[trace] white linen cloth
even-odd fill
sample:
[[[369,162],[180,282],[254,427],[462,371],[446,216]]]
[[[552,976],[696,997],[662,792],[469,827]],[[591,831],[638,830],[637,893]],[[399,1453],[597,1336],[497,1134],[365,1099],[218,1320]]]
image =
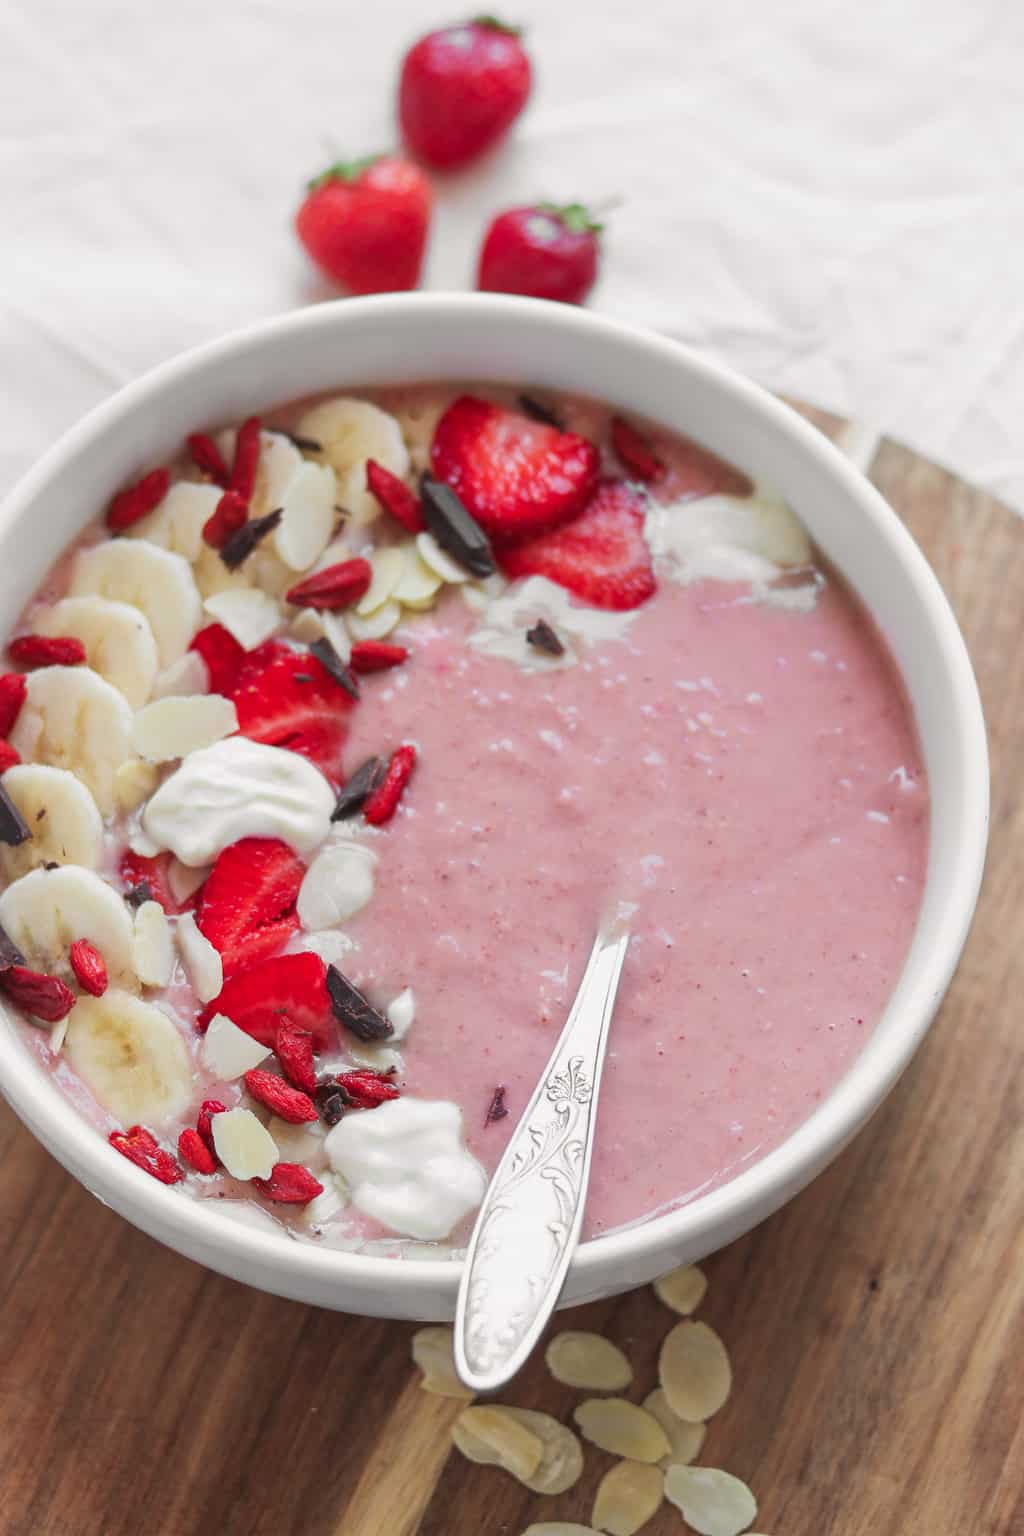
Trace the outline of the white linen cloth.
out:
[[[500,0],[526,26],[537,77],[535,96],[507,146],[471,172],[439,182],[426,285],[443,289],[471,285],[480,233],[492,210],[537,198],[623,201],[609,216],[597,309],[668,331],[780,389],[883,428],[1024,508],[1024,6],[993,0],[550,0]],[[0,489],[5,490],[55,436],[111,390],[176,351],[246,322],[326,296],[293,238],[290,220],[304,181],[339,153],[360,154],[394,142],[393,95],[401,50],[429,27],[459,18],[460,5],[407,0],[0,0],[0,345],[6,401],[0,451]]]

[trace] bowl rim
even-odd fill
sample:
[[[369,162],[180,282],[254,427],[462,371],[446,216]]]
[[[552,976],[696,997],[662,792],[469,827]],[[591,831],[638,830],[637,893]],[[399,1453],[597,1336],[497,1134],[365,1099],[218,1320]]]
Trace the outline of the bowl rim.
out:
[[[439,325],[479,324],[485,316],[508,323],[528,318],[565,333],[585,331],[613,348],[627,345],[687,372],[699,388],[709,384],[758,415],[836,482],[895,558],[925,606],[949,683],[949,712],[958,725],[962,782],[963,834],[931,953],[887,1032],[884,1051],[860,1052],[817,1109],[776,1147],[717,1188],[682,1205],[579,1245],[566,1285],[583,1296],[616,1271],[628,1277],[631,1264],[661,1250],[668,1268],[673,1253],[698,1247],[703,1230],[737,1235],[798,1189],[846,1143],[884,1097],[919,1045],[956,966],[973,916],[984,863],[989,797],[988,755],[980,698],[963,637],[939,582],[913,539],[877,490],[823,434],[764,388],[671,338],[585,310],[506,295],[419,293],[334,301],[256,322],[179,355],[148,371],[96,406],[44,453],[0,504],[0,536],[83,445],[101,437],[125,415],[244,351],[370,316],[383,326],[400,324],[405,313],[432,311]],[[55,1117],[49,1112],[60,1090],[25,1050],[0,1059],[0,1090],[35,1135],[86,1187],[161,1240],[218,1266],[222,1254],[228,1271],[260,1282],[260,1271],[274,1278],[268,1287],[289,1294],[356,1291],[364,1294],[386,1286],[397,1314],[413,1315],[425,1294],[453,1301],[462,1261],[382,1257],[284,1239],[281,1234],[224,1218],[213,1202],[195,1201],[138,1174],[78,1112]]]

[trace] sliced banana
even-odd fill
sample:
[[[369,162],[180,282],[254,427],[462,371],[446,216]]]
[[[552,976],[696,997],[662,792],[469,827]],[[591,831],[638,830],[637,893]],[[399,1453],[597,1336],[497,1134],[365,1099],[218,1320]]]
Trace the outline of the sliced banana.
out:
[[[139,1122],[152,1129],[181,1115],[188,1107],[193,1093],[192,1074],[187,1049],[170,1019],[158,1008],[121,989],[111,988],[100,998],[81,996],[69,1016],[64,1049],[70,1064],[102,1106],[126,1127]]]
[[[6,882],[14,881],[39,866],[50,863],[78,865],[90,870],[98,868],[103,857],[103,823],[93,796],[83,782],[66,769],[37,763],[26,763],[8,768],[3,777],[4,789],[31,830],[31,838],[16,847],[0,846],[0,869]]]
[[[135,755],[131,743],[133,713],[124,696],[89,667],[45,667],[28,675],[26,699],[9,739],[25,761],[32,759],[76,773],[90,790],[102,816],[109,816],[115,810],[115,777],[123,762]]]
[[[95,872],[73,864],[53,869],[37,868],[10,884],[0,896],[0,925],[24,954],[29,965],[48,974],[71,975],[69,956],[71,944],[80,939],[86,939],[102,954],[112,986],[130,988],[137,984],[133,963],[133,921],[121,896]]]
[[[62,599],[52,606],[40,609],[32,615],[32,629],[39,634],[49,636],[75,636],[84,644],[88,665],[122,694],[133,708],[140,708],[150,696],[158,670],[157,647],[149,621],[137,606],[97,596],[81,596]]]
[[[208,484],[182,481],[172,486],[163,500],[151,514],[130,529],[130,537],[143,539],[182,556],[191,563],[197,559],[203,546],[202,529],[216,509],[222,493],[220,487]]]
[[[431,467],[431,448],[437,425],[446,408],[445,403],[433,399],[421,400],[414,398],[396,411],[395,416],[410,457],[412,468],[417,475]]]
[[[156,643],[161,667],[167,667],[186,650],[201,621],[200,597],[187,560],[181,555],[144,540],[114,539],[80,551],[74,562],[70,590],[72,596],[95,594],[131,604],[141,610],[149,620]]]
[[[339,503],[348,514],[352,526],[372,522],[380,513],[380,505],[366,487],[366,460],[371,457],[394,474],[404,479],[409,469],[409,456],[398,421],[375,405],[349,397],[339,397],[316,406],[301,419],[296,431],[321,443],[320,459],[335,470]]]

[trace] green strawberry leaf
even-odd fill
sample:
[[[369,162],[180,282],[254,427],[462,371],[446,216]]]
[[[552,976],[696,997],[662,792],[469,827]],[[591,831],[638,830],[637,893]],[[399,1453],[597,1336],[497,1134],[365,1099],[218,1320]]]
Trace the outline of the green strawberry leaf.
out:
[[[524,32],[522,27],[510,24],[503,21],[491,14],[482,14],[471,18],[471,24],[490,30],[494,30],[507,35],[518,37]]]
[[[361,175],[381,158],[382,154],[379,153],[348,161],[336,161],[307,183],[307,191],[314,191],[334,180],[350,183],[357,181]]]
[[[537,205],[539,209],[561,220],[567,230],[573,233],[583,233],[600,234],[603,230],[603,224],[594,220],[585,205],[574,203],[563,205],[544,202]]]

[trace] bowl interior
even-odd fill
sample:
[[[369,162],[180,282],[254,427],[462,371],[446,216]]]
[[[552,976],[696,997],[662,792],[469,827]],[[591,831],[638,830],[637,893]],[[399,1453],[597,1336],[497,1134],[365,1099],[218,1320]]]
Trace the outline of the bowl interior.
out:
[[[86,418],[32,471],[0,510],[0,626],[6,634],[59,551],[122,483],[179,449],[186,432],[325,389],[475,378],[587,393],[690,435],[783,493],[822,550],[873,614],[903,674],[915,713],[931,786],[931,835],[928,877],[915,940],[883,1018],[853,1066],[821,1107],[787,1141],[728,1184],[679,1210],[582,1246],[569,1275],[567,1302],[626,1288],[721,1245],[776,1208],[830,1160],[880,1101],[909,1059],[942,996],[963,945],[980,881],[987,822],[987,759],[977,690],[959,631],[931,570],[896,517],[869,485],[815,430],[758,388],[666,341],[560,306],[497,297],[416,295],[343,302],[287,316],[180,358],[134,384]],[[229,1221],[140,1177],[75,1115],[20,1045],[11,1020],[4,1017],[0,1085],[14,1107],[57,1157],[93,1190],[149,1232],[216,1268],[285,1294],[325,1304],[408,1316],[450,1314],[459,1264],[384,1260],[314,1248]]]

